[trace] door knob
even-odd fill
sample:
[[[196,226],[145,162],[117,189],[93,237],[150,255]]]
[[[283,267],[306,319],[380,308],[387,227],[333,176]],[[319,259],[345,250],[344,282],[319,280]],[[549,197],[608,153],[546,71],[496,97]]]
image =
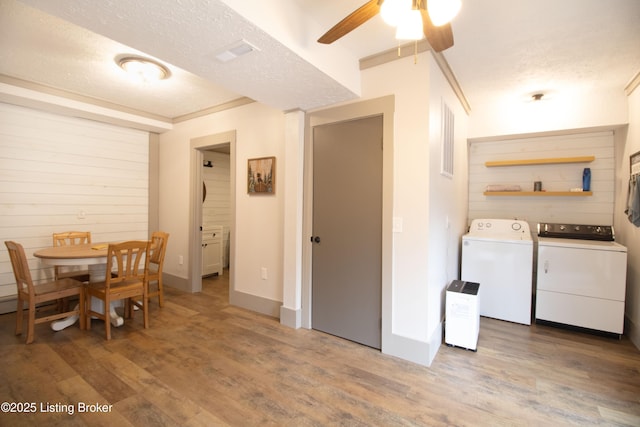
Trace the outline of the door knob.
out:
[[[320,243],[321,240],[319,236],[312,236],[311,239],[311,241],[316,243]]]

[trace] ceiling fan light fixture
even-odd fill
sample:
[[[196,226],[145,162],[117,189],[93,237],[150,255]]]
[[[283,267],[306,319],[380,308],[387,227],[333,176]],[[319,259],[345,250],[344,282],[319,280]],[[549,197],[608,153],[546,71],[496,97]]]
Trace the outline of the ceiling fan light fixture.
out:
[[[412,0],[385,0],[380,7],[380,14],[384,22],[393,27],[397,27],[401,21],[402,14],[412,9]]]
[[[427,3],[427,10],[433,25],[440,26],[449,23],[458,13],[461,7],[461,0],[429,0]]]
[[[397,26],[396,35],[396,39],[401,40],[421,40],[424,36],[422,16],[420,10],[407,10],[401,16],[401,20]]]
[[[117,59],[117,64],[131,76],[135,79],[147,83],[162,80],[168,78],[170,74],[169,70],[163,65],[155,61],[146,58],[129,56],[130,57],[124,57]]]

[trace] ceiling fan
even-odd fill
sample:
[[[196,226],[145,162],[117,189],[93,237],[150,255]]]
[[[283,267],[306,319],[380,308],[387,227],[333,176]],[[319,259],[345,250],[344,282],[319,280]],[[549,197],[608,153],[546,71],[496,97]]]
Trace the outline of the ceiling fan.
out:
[[[330,44],[342,37],[366,22],[379,13],[385,0],[375,0],[371,0],[350,14],[338,23],[317,40],[319,43]],[[439,26],[434,25],[427,6],[428,0],[414,0],[411,2],[413,11],[419,11],[422,18],[422,31],[435,52],[440,52],[454,45],[453,36],[450,22]],[[386,0],[390,2],[396,0]]]

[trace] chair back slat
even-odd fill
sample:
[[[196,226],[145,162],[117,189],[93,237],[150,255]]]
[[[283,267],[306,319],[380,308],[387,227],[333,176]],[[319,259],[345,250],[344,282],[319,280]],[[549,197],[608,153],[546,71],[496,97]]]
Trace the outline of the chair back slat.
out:
[[[106,276],[106,287],[108,288],[112,285],[132,279],[146,279],[148,268],[149,258],[148,254],[150,242],[146,241],[129,241],[116,244],[109,244],[107,252],[107,272],[111,272],[114,274]]]
[[[152,297],[157,296],[160,307],[164,307],[163,277],[163,266],[169,235],[168,233],[160,231],[154,231],[151,238],[149,272],[147,278],[148,297]]]
[[[53,233],[53,246],[64,246],[80,244],[86,244],[91,243],[91,233],[89,232],[67,231],[69,232]]]
[[[157,265],[162,265],[163,263],[166,251],[166,247],[169,236],[169,234],[164,232],[156,231],[152,233],[151,244],[150,250],[151,250],[150,258],[150,262]]]
[[[5,241],[11,261],[18,290],[16,300],[17,304],[16,311],[16,335],[22,334],[23,316],[25,305],[27,306],[27,332],[26,343],[28,344],[34,341],[34,328],[36,324],[69,317],[73,315],[81,316],[80,328],[84,330],[84,316],[85,318],[83,284],[76,280],[69,278],[43,283],[34,284],[32,278],[23,246],[13,241]],[[37,315],[47,309],[46,303],[57,300],[58,313],[41,316]],[[66,299],[75,296],[79,298],[79,304],[71,310],[67,309]]]
[[[81,244],[91,244],[91,232],[87,231],[67,231],[65,232],[53,233],[53,247],[78,245]],[[77,269],[73,267],[56,266],[54,268],[54,276],[56,280],[63,277],[71,277],[83,281],[89,280],[88,271],[77,271]]]
[[[34,290],[31,273],[28,266],[28,262],[22,245],[12,241],[6,241],[5,244],[8,250],[16,282],[18,293],[23,292],[27,293],[32,297],[34,294]]]

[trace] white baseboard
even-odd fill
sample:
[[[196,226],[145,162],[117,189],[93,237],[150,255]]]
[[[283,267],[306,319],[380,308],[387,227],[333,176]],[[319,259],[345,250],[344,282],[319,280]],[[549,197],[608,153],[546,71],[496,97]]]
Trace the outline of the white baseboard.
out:
[[[236,306],[267,315],[272,317],[279,318],[280,314],[280,308],[282,305],[282,301],[276,301],[254,295],[232,290],[230,290],[229,300],[230,304]]]
[[[284,306],[280,306],[280,322],[282,325],[290,327],[296,329],[300,328],[302,323],[301,320],[301,309],[291,309]]]

